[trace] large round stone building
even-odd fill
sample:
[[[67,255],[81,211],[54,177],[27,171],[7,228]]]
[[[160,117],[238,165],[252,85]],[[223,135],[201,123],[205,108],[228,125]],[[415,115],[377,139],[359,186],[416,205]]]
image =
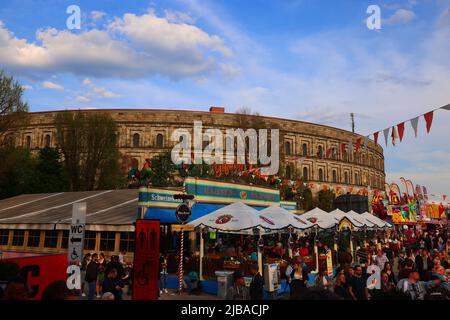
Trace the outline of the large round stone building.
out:
[[[194,121],[202,121],[203,130],[211,128],[219,129],[224,132],[228,128],[280,129],[280,142],[284,174],[288,179],[292,169],[301,174],[304,180],[308,181],[313,191],[328,186],[341,193],[366,193],[368,188],[384,190],[385,178],[383,148],[370,140],[367,148],[361,147],[357,153],[354,146],[351,155],[348,149],[343,150],[342,145],[350,141],[354,142],[362,136],[348,131],[327,126],[300,121],[270,117],[226,113],[223,108],[211,107],[209,111],[190,111],[151,109],[124,109],[80,110],[87,113],[98,112],[110,114],[118,123],[118,144],[120,152],[132,159],[132,165],[140,168],[145,160],[159,153],[168,152],[176,143],[169,140],[173,131],[180,128],[193,129]],[[56,147],[54,118],[58,111],[32,112],[26,127],[18,128],[13,133],[16,146],[22,146],[35,151],[46,146]]]

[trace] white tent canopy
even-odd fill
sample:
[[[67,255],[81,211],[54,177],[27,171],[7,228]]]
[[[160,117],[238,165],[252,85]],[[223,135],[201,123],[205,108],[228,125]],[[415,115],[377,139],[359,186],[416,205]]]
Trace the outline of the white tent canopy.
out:
[[[275,205],[268,207],[259,212],[260,217],[273,221],[276,225],[276,229],[284,229],[290,227],[297,229],[304,230],[310,228],[314,226],[313,224],[302,217],[290,212],[287,210],[279,206]]]
[[[374,228],[375,227],[381,228],[388,227],[392,227],[390,224],[375,216],[367,212],[365,212],[361,214],[361,217],[368,223],[372,223]]]
[[[299,218],[305,221],[310,223],[314,226],[318,225],[317,226],[322,229],[326,229],[334,227],[337,223],[339,221],[336,221],[335,216],[320,209],[316,207],[316,208],[313,209],[305,213],[300,215]]]
[[[189,223],[195,227],[201,226],[211,228],[220,232],[243,234],[253,234],[253,229],[257,227],[260,231],[260,234],[271,233],[270,230],[274,230],[277,229],[277,224],[272,220],[267,218],[265,219],[261,218],[257,210],[241,202],[236,202],[212,212]]]

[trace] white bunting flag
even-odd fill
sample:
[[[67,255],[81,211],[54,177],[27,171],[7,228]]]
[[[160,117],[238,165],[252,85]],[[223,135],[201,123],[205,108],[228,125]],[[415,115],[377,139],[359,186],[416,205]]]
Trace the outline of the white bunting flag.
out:
[[[364,149],[367,150],[368,146],[369,136],[365,136],[364,139]]]
[[[418,125],[419,117],[415,117],[417,118],[414,118],[410,120],[412,128],[413,128],[415,136],[417,139],[417,135]]]
[[[387,147],[388,143],[389,133],[390,128],[387,128],[383,130],[383,132],[385,140],[385,144]]]

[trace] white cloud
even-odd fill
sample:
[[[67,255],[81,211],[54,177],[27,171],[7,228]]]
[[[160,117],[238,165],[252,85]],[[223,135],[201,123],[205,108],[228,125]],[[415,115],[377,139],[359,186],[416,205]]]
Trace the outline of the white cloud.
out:
[[[85,86],[89,87],[91,91],[86,95],[90,97],[90,100],[95,97],[106,98],[116,98],[121,96],[108,90],[103,87],[96,86],[89,78],[85,78],[82,83]]]
[[[101,11],[93,11],[89,14],[91,14],[91,18],[95,21],[102,19],[106,14],[105,12]]]
[[[412,10],[402,9],[397,9],[391,16],[386,19],[383,19],[381,23],[391,25],[399,24],[403,24],[413,20],[416,16],[416,15]]]
[[[87,103],[91,102],[91,99],[85,96],[80,96],[82,95],[78,96],[77,96],[75,100],[80,103]]]
[[[181,22],[170,22],[167,17],[158,17],[153,11],[140,16],[133,14],[126,14],[121,18],[116,18],[103,30],[95,28],[78,33],[50,28],[37,31],[36,36],[36,41],[29,41],[15,37],[0,21],[0,60],[5,67],[17,73],[36,76],[44,74],[69,73],[82,76],[103,77],[140,78],[158,74],[172,78],[195,77],[205,75],[221,69],[218,60],[231,56],[232,52],[218,36],[209,34],[196,26]]]
[[[25,90],[31,90],[34,88],[30,85],[22,85],[22,88]]]
[[[47,89],[56,90],[64,90],[64,88],[63,86],[53,82],[49,81],[43,81],[41,86]]]

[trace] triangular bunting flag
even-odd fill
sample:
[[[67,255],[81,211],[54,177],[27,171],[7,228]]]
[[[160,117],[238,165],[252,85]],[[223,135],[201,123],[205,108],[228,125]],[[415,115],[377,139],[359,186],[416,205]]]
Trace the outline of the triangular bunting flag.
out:
[[[364,147],[366,151],[368,147],[369,136],[365,136],[364,139]]]
[[[391,129],[387,128],[383,130],[383,132],[385,140],[385,144],[387,147],[388,143],[389,131]]]
[[[433,111],[430,112],[426,113],[425,112],[424,116],[426,123],[427,133],[431,132],[430,131],[433,119]]]
[[[414,118],[410,120],[412,128],[413,128],[415,134],[415,138],[417,138],[417,134],[418,126],[419,117],[415,117],[417,118]]]
[[[402,142],[402,141],[404,134],[405,125],[404,122],[397,124],[398,134],[400,142]]]
[[[392,136],[392,144],[394,147],[396,142],[397,136],[397,135],[395,127],[396,126],[392,127],[391,138]]]
[[[441,109],[448,110],[450,111],[450,104],[447,105],[442,107],[441,108]]]
[[[378,144],[378,138],[379,132],[375,132],[377,133],[374,133],[374,138],[375,144]]]
[[[361,148],[362,138],[358,138],[356,141],[356,147],[355,145],[356,152],[359,152],[360,148]]]

